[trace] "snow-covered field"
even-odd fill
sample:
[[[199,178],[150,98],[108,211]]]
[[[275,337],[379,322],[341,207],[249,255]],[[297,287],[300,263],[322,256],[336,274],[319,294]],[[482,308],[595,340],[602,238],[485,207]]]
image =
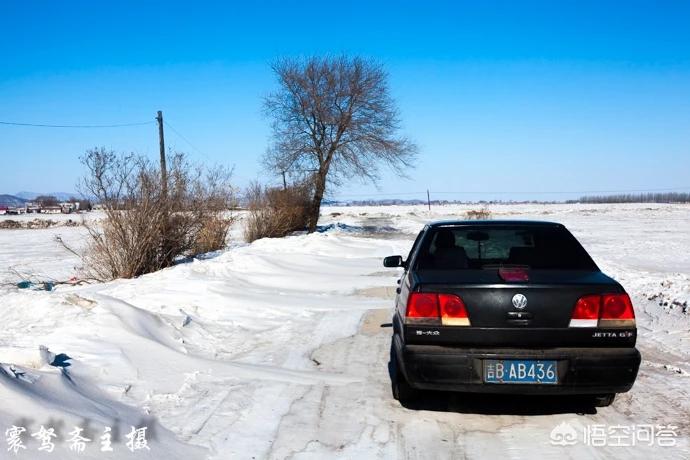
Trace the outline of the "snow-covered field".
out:
[[[495,218],[541,219],[562,222],[572,230],[603,270],[620,281],[632,296],[637,312],[642,366],[633,391],[618,397],[612,406],[594,411],[575,398],[491,397],[429,394],[417,410],[404,409],[390,397],[387,367],[390,330],[380,325],[389,322],[397,271],[381,267],[382,256],[405,253],[426,221],[462,217],[468,206],[426,207],[328,207],[321,210],[325,232],[242,244],[239,240],[241,221],[233,232],[233,244],[227,251],[136,279],[77,287],[59,286],[54,292],[17,290],[6,283],[18,281],[8,269],[64,280],[73,274],[79,261],[54,242],[55,234],[78,246],[85,233],[78,227],[0,231],[0,311],[3,321],[0,337],[0,431],[25,426],[24,446],[16,455],[0,439],[0,458],[162,458],[169,459],[332,458],[650,458],[690,459],[690,205],[521,205],[489,206]],[[629,433],[651,424],[655,431],[672,424],[674,447],[661,447]],[[599,428],[629,435],[616,438],[621,446],[585,445],[582,433]],[[549,434],[563,422],[580,435],[574,446],[553,446]],[[54,453],[37,452],[41,442],[30,436],[43,426],[56,428]],[[131,453],[126,444],[132,427],[147,427],[148,448]],[[66,442],[75,426],[85,428],[81,435],[92,440],[79,455]],[[105,427],[112,427],[113,453],[100,452]],[[70,356],[69,367],[49,366],[61,352]]]

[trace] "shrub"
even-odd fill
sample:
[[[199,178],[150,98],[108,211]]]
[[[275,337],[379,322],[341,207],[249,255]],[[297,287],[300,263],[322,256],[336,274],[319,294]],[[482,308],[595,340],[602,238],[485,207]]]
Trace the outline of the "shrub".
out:
[[[229,182],[231,172],[221,168],[206,169],[192,166],[181,153],[172,156],[164,189],[159,169],[143,158],[135,155],[119,155],[101,148],[88,151],[82,160],[88,171],[82,185],[88,195],[96,198],[105,212],[105,218],[96,223],[83,221],[89,235],[89,242],[82,256],[85,274],[89,278],[102,281],[118,278],[131,278],[173,265],[178,257],[194,255],[223,248],[233,217],[228,212],[232,203],[232,189]]]
[[[211,216],[203,222],[201,227],[192,246],[192,254],[202,254],[218,250],[224,248],[226,244],[226,240],[229,228],[233,221],[233,219],[222,214]]]
[[[491,218],[491,212],[487,208],[483,208],[479,210],[470,210],[465,213],[466,219],[471,220],[486,220]]]
[[[309,221],[310,189],[305,185],[294,185],[284,189],[278,188],[267,188],[255,183],[250,186],[247,192],[248,213],[245,226],[245,238],[248,243],[261,238],[272,237],[283,237],[295,231],[306,229]]]

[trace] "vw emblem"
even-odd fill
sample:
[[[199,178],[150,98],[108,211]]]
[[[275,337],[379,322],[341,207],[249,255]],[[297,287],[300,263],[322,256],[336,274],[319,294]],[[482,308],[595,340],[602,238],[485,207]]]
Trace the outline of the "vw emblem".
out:
[[[523,294],[517,293],[519,294],[515,294],[512,298],[512,303],[515,308],[521,310],[527,307],[527,299]]]

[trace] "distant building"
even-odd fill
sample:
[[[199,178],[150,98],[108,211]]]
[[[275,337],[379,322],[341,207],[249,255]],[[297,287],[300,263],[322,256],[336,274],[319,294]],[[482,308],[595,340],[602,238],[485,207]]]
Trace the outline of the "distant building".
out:
[[[58,206],[45,206],[41,207],[41,213],[50,214],[58,214],[63,212],[61,206],[57,205]]]
[[[59,204],[62,213],[67,213],[78,212],[79,210],[79,202],[63,202]]]
[[[25,206],[26,212],[27,213],[39,213],[41,212],[41,208],[39,204],[32,202],[27,202]]]
[[[25,213],[26,211],[24,207],[7,207],[6,211],[5,213],[9,215],[17,215]]]

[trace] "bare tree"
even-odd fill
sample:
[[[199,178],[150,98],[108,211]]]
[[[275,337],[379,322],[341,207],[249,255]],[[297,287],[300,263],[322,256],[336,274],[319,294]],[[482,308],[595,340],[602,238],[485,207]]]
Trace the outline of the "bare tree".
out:
[[[319,215],[320,206],[328,185],[338,186],[344,178],[358,177],[374,181],[378,178],[378,165],[383,162],[402,173],[411,165],[417,150],[415,143],[398,134],[400,127],[399,115],[388,89],[387,74],[379,63],[360,57],[313,57],[305,60],[295,59],[282,59],[272,65],[280,84],[280,89],[265,99],[265,111],[272,119],[273,141],[264,158],[265,165],[276,173],[299,177],[302,181],[307,177],[313,187],[308,226],[310,233],[315,230]]]
[[[591,203],[686,203],[690,202],[690,193],[674,192],[658,192],[654,193],[622,194],[606,195],[584,196],[577,200],[570,200],[570,202]]]
[[[34,201],[40,205],[40,206],[45,207],[57,206],[59,202],[58,203],[58,199],[54,196],[50,195],[41,195],[36,197]]]

